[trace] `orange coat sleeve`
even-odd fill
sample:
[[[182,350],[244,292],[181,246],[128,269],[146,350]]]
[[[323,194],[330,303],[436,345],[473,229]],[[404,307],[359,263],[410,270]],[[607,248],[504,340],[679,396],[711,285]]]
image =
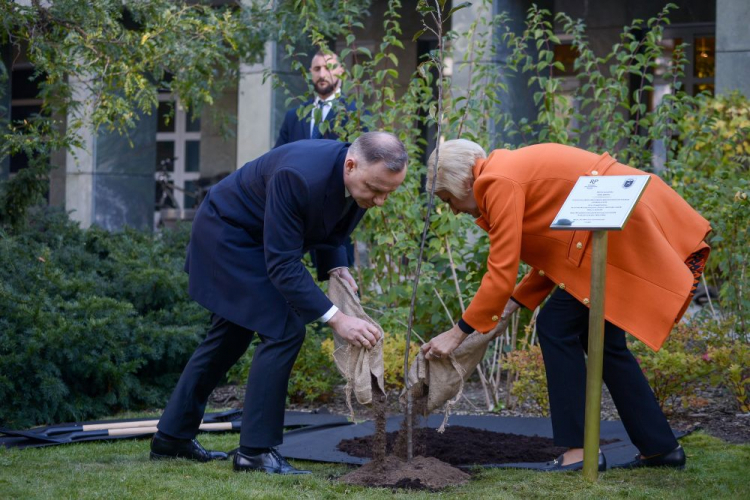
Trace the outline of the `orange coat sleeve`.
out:
[[[486,272],[481,281],[480,287],[463,316],[464,321],[480,332],[486,333],[495,327],[501,314],[515,287],[520,259],[523,214],[524,210],[524,194],[520,187],[514,182],[502,176],[484,175],[477,178],[474,184],[474,194],[483,217],[489,225],[488,231],[490,246]]]

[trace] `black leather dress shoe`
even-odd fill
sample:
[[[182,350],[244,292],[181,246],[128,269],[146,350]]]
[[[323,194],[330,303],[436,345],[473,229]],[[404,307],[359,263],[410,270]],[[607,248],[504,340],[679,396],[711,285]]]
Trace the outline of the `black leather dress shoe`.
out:
[[[637,455],[634,460],[622,465],[616,467],[630,469],[645,467],[670,467],[684,470],[686,462],[686,456],[682,447],[678,446],[678,447],[669,452],[649,457],[644,457],[640,455]]]
[[[566,465],[562,465],[564,455],[562,455],[539,470],[549,472],[561,472],[582,470],[583,466],[583,461],[581,461]],[[605,456],[599,451],[598,458],[598,471],[602,472],[606,471],[607,467]]]
[[[228,459],[228,454],[223,452],[206,450],[194,439],[164,439],[157,434],[152,437],[150,456],[151,460],[182,458],[203,462],[207,462],[213,460],[224,460]]]
[[[238,451],[235,455],[233,461],[233,467],[235,471],[242,472],[258,471],[273,474],[294,475],[307,474],[311,474],[311,471],[297,469],[290,465],[279,453],[276,449],[272,448],[268,452],[255,455],[246,455]]]

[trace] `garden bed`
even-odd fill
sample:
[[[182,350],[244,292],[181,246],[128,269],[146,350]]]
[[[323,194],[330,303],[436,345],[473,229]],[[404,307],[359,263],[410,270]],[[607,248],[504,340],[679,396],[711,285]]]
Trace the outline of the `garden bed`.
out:
[[[669,421],[674,429],[686,432],[702,429],[708,434],[732,443],[750,443],[750,414],[742,414],[737,411],[731,396],[721,389],[713,389],[700,393],[700,403],[684,407],[680,404],[675,404],[672,412],[668,414]],[[542,416],[538,408],[528,405],[519,406],[511,410],[507,409],[491,412],[485,410],[484,397],[480,382],[471,382],[465,387],[464,396],[455,407],[453,414],[478,415],[489,414],[503,416],[518,416],[537,417]],[[210,401],[213,406],[224,408],[242,408],[245,386],[231,386],[218,387],[211,396]],[[326,410],[336,414],[349,415],[342,389],[337,389],[334,398],[325,405]],[[602,402],[602,420],[620,420],[615,407],[605,387]],[[354,400],[354,407],[357,420],[370,420],[373,416],[369,408],[359,405]],[[396,392],[388,395],[388,416],[401,413]],[[292,410],[312,411],[321,409],[321,404],[291,404],[286,408]]]
[[[443,434],[439,434],[435,428],[424,428],[415,429],[416,444],[414,454],[435,458],[452,465],[474,464],[478,465],[529,462],[546,462],[554,459],[566,451],[566,448],[555,446],[551,438],[504,433],[462,426],[448,426]],[[372,459],[373,436],[366,436],[341,441],[338,445],[338,449],[352,456]],[[386,434],[387,454],[393,453],[397,437],[397,431]],[[603,446],[616,440],[602,440]]]

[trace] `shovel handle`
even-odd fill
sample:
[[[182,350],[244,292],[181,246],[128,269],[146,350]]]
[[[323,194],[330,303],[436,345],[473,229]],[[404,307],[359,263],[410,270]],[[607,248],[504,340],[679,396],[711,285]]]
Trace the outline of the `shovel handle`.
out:
[[[158,430],[156,426],[142,427],[137,427],[108,429],[108,436],[128,435],[155,434]],[[232,422],[220,422],[218,423],[213,423],[201,424],[199,428],[201,430],[233,430],[235,426],[239,427],[239,422],[234,423]]]
[[[135,421],[125,422],[109,423],[93,424],[83,425],[81,430],[85,431],[110,430],[128,428],[126,429],[142,427],[154,427],[158,424],[159,420],[156,420],[151,420]]]

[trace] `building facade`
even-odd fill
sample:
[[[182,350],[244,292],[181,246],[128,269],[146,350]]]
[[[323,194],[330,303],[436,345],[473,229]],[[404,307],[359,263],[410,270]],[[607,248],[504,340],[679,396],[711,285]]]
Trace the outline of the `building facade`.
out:
[[[191,116],[170,93],[159,94],[159,109],[150,116],[142,116],[139,127],[126,138],[106,132],[84,131],[85,148],[53,154],[48,204],[66,209],[84,228],[94,224],[116,231],[126,226],[149,230],[176,219],[190,219],[202,188],[269,150],[274,144],[285,110],[286,94],[263,77],[266,70],[285,80],[292,91],[301,92],[308,87],[292,70],[281,49],[268,42],[263,63],[241,66],[239,79],[215,100],[214,109],[207,109],[199,116]],[[738,90],[750,97],[750,3],[746,0],[678,0],[663,42],[667,49],[683,42],[689,43],[689,69],[682,82],[689,93],[704,91],[723,93]],[[618,39],[623,27],[636,18],[647,19],[658,14],[664,3],[647,0],[606,0],[599,2],[572,0],[493,0],[493,13],[508,12],[515,21],[512,28],[520,30],[528,8],[534,3],[543,8],[585,20],[594,49],[606,53]],[[10,119],[17,120],[40,110],[31,64],[20,54],[2,47],[3,60],[12,71],[2,105],[10,110]],[[413,42],[412,37],[421,26],[415,0],[404,0],[401,21],[403,50],[399,57],[399,72],[405,80],[417,66],[419,57],[436,44],[427,36]],[[504,104],[516,119],[537,114],[525,81],[507,78],[509,97]],[[374,47],[380,41],[385,2],[373,2],[363,30],[358,35],[358,45]],[[455,13],[452,20],[452,29],[463,33],[482,12],[476,3]],[[26,159],[21,155],[0,161],[0,179],[12,175],[25,166]],[[669,82],[659,80],[657,73],[650,105],[655,106],[662,95],[670,91]],[[563,36],[554,56],[564,63],[573,56]],[[469,76],[458,69],[452,74],[454,88],[460,88]],[[454,48],[454,60],[461,60],[463,47],[458,42]],[[232,135],[223,134],[229,116]]]

